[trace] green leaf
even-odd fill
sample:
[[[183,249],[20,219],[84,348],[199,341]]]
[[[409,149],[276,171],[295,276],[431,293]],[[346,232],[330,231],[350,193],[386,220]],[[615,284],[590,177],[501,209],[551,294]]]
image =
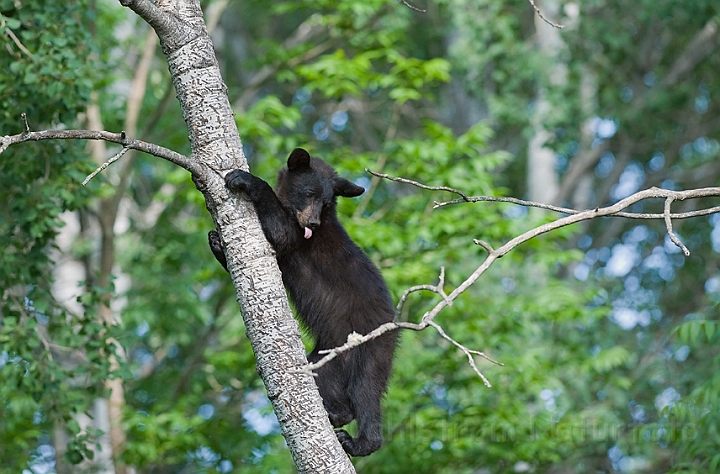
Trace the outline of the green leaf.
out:
[[[5,23],[6,27],[10,29],[11,30],[15,30],[20,29],[21,25],[20,21],[12,18],[10,18],[0,15],[0,19],[1,19],[6,22]]]
[[[397,104],[402,104],[410,100],[418,100],[422,97],[420,93],[416,90],[412,89],[400,88],[395,88],[390,91],[389,96],[392,100],[393,99],[399,103]]]

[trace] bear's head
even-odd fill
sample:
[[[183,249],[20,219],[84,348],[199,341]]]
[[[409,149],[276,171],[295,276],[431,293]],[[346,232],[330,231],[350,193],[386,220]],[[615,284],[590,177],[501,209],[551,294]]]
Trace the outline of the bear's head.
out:
[[[301,148],[296,148],[289,156],[286,167],[280,170],[278,177],[276,194],[283,205],[291,210],[299,225],[304,231],[304,236],[307,240],[312,237],[313,231],[321,226],[324,219],[335,215],[336,196],[355,197],[360,195],[364,192],[364,188],[338,176],[331,166],[320,159],[310,157],[307,151]]]

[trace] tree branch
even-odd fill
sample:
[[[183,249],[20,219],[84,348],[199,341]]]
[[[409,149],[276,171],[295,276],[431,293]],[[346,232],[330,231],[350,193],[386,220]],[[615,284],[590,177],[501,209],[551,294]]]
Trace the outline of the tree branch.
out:
[[[475,372],[483,381],[487,388],[491,388],[492,386],[488,379],[480,372],[474,360],[473,355],[477,355],[484,358],[489,361],[501,366],[505,365],[488,357],[482,352],[469,349],[452,338],[443,330],[441,326],[434,322],[430,322],[429,325],[435,328],[440,334],[444,338],[460,349],[467,357],[469,364]]]
[[[427,10],[416,7],[405,0],[397,0],[401,3],[410,9],[416,11],[416,12],[425,13],[427,12]]]
[[[134,149],[169,161],[185,169],[195,175],[199,175],[202,167],[194,160],[176,152],[158,145],[127,137],[125,133],[113,133],[105,131],[83,130],[47,130],[34,132],[29,130],[26,120],[23,121],[25,130],[22,134],[4,136],[0,137],[0,154],[4,152],[9,146],[28,141],[35,141],[55,139],[72,139],[103,140],[122,145],[124,149]]]
[[[676,235],[673,230],[671,218],[671,205],[675,198],[672,196],[666,197],[664,208],[664,218],[668,234],[672,242],[676,244],[682,250],[686,257],[690,255],[690,251],[679,239]]]
[[[92,173],[86,177],[82,184],[84,186],[94,177],[99,173],[107,168],[111,164],[116,161],[121,157],[129,150],[127,147],[123,147],[120,152],[119,152],[111,158],[105,162],[98,168]]]
[[[162,10],[154,3],[149,0],[120,0],[121,5],[129,8],[153,27],[153,29],[157,32],[159,37],[169,33],[171,29],[172,21],[171,16]]]
[[[528,0],[531,5],[537,14],[544,22],[553,27],[559,29],[564,29],[565,27],[564,25],[556,24],[547,19],[536,5],[534,1],[535,0]]]
[[[350,350],[389,331],[400,329],[408,329],[419,331],[431,326],[438,330],[441,336],[454,344],[468,357],[470,365],[487,386],[492,386],[477,367],[472,356],[477,355],[497,364],[502,365],[479,352],[467,348],[450,337],[444,331],[434,320],[441,310],[451,305],[454,300],[471,286],[495,261],[526,241],[545,233],[582,221],[605,216],[618,216],[648,219],[664,219],[668,233],[672,241],[688,256],[689,251],[673,232],[671,219],[697,216],[720,212],[719,206],[686,213],[672,214],[670,208],[673,201],[707,197],[720,197],[720,186],[683,191],[675,191],[653,187],[636,193],[610,206],[582,211],[570,209],[511,198],[499,198],[483,196],[469,197],[461,191],[447,187],[428,186],[409,179],[394,177],[367,170],[372,175],[398,182],[411,184],[422,189],[448,191],[463,196],[463,198],[444,203],[436,203],[435,208],[454,203],[485,201],[508,202],[560,212],[569,215],[534,228],[514,238],[496,250],[485,241],[474,239],[474,243],[484,248],[489,253],[482,264],[463,282],[448,295],[444,291],[444,268],[441,270],[439,285],[420,285],[411,287],[402,294],[397,307],[398,315],[410,292],[428,290],[439,294],[442,298],[431,310],[425,313],[419,324],[396,321],[384,324],[364,336],[353,332],[349,335],[346,343],[333,349],[321,351],[325,356],[317,362],[305,366],[298,371],[310,372],[322,366],[342,353]],[[624,212],[626,208],[638,202],[655,198],[665,198],[664,214],[640,214]]]
[[[463,198],[449,201],[435,202],[433,209],[466,202],[498,202],[511,203],[528,207],[533,207],[568,214],[577,214],[583,212],[568,208],[509,197],[479,196],[470,197],[463,192],[453,188],[442,186],[428,186],[418,182],[404,178],[396,177],[370,170],[366,168],[366,172],[377,177],[412,185],[422,189],[444,191],[451,192],[459,195]],[[673,214],[669,216],[674,219],[681,219],[706,215],[720,212],[720,206],[695,211]],[[613,216],[638,219],[661,219],[665,217],[665,213],[640,213],[618,212],[613,214]],[[665,197],[663,196],[653,196],[656,197]]]
[[[461,196],[465,202],[470,202],[470,198],[463,192],[459,190],[452,188],[444,186],[430,186],[422,184],[421,183],[404,178],[397,177],[393,177],[389,175],[381,173],[375,172],[366,168],[365,171],[374,176],[394,181],[399,182],[410,184],[423,189],[432,190],[438,190],[451,192],[457,194]]]
[[[448,298],[443,289],[444,285],[445,270],[443,266],[440,273],[438,285],[420,285],[414,286],[406,290],[405,291],[399,300],[396,309],[396,319],[401,314],[403,306],[410,293],[417,291],[425,290],[434,292],[440,295],[444,299]],[[452,302],[447,300],[448,306],[452,306]]]
[[[20,41],[11,29],[5,26],[5,32],[12,40],[20,50],[26,54],[30,58],[34,59],[33,55]],[[4,26],[4,20],[1,26]]]
[[[435,202],[433,209],[455,204],[467,202],[498,202],[511,203],[527,207],[533,207],[568,214],[576,214],[583,212],[568,208],[509,197],[479,196],[470,197],[461,191],[453,188],[442,186],[428,186],[409,179],[396,177],[366,169],[366,172],[374,176],[394,181],[413,185],[422,189],[445,191],[451,192],[462,196],[462,198],[449,201]],[[670,215],[672,219],[695,217],[720,212],[720,206],[701,210]],[[665,214],[653,213],[639,213],[619,212],[614,214],[614,216],[639,219],[661,219],[665,217]]]

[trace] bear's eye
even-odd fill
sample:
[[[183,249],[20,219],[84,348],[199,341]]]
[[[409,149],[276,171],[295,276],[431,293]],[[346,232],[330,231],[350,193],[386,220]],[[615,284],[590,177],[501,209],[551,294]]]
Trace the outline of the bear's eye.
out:
[[[316,195],[314,191],[307,191],[306,193],[306,197],[311,198],[316,196],[314,195]]]

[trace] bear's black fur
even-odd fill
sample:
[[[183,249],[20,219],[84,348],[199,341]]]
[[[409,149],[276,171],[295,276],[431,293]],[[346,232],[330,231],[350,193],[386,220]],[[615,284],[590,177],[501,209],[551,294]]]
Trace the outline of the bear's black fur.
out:
[[[277,193],[263,180],[241,170],[233,170],[224,178],[230,191],[245,193],[253,203],[266,237],[275,250],[285,286],[300,318],[315,338],[315,347],[308,357],[310,363],[320,359],[319,351],[343,345],[352,331],[363,335],[394,319],[394,310],[388,289],[379,271],[365,254],[350,238],[336,217],[336,196],[354,197],[363,193],[364,189],[339,176],[329,165],[299,148],[290,153],[286,167],[278,172]],[[336,430],[337,436],[346,452],[353,456],[365,456],[379,449],[382,443],[381,400],[387,388],[397,339],[396,332],[389,332],[339,356],[317,370],[316,382],[332,424],[336,429],[357,418],[359,434],[354,439],[344,430]],[[223,246],[218,233],[212,230],[209,235],[210,246],[218,261],[227,269]]]

